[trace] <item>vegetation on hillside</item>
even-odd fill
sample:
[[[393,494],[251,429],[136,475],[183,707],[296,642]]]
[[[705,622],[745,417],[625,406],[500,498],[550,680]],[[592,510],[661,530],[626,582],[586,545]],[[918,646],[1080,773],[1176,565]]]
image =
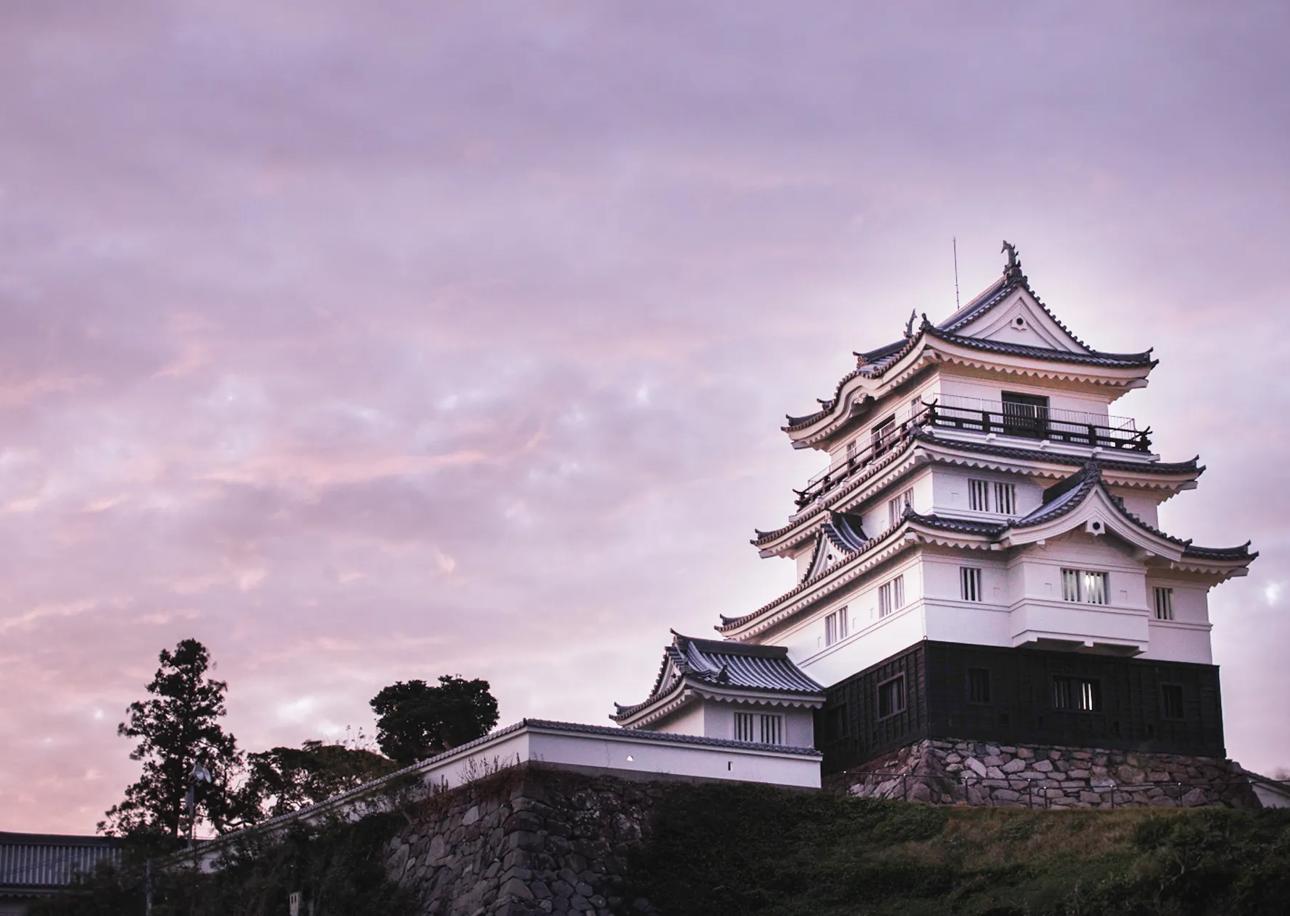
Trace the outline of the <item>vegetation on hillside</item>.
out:
[[[833,914],[1058,914],[1280,914],[1290,900],[1290,812],[1217,810],[1032,811],[991,808],[938,808],[740,785],[677,786],[660,807],[651,841],[637,852],[631,873],[632,891],[669,916],[759,914],[826,916]]]

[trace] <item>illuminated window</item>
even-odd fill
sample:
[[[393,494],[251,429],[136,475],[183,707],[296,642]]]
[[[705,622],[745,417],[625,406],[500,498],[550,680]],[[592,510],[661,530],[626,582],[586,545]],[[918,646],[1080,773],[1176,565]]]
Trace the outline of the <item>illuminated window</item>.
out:
[[[1107,572],[1069,569],[1061,569],[1062,580],[1063,600],[1070,602],[1076,602],[1103,605],[1108,604],[1108,576]]]
[[[1103,708],[1099,681],[1085,678],[1068,676],[1054,676],[1053,681],[1053,706],[1058,709],[1088,712],[1099,712]]]

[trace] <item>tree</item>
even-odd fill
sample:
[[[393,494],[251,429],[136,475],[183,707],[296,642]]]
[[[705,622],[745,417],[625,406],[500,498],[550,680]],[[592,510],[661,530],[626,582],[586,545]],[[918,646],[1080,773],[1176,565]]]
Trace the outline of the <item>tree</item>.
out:
[[[386,756],[403,765],[410,764],[482,736],[495,726],[498,719],[498,708],[487,681],[482,679],[466,680],[459,676],[441,675],[437,687],[420,680],[401,681],[382,689],[369,703],[377,716],[377,743]]]
[[[197,818],[206,817],[221,833],[237,817],[235,800],[228,785],[242,762],[233,735],[225,733],[218,720],[226,714],[225,701],[227,683],[206,676],[211,661],[206,646],[194,639],[179,641],[174,651],[162,650],[159,656],[160,666],[146,689],[152,698],[132,703],[127,709],[128,720],[118,726],[118,735],[139,740],[129,757],[143,762],[143,771],[138,781],[125,789],[125,799],[109,810],[98,830],[111,834],[159,833],[178,840]],[[188,793],[195,786],[195,794],[190,811]]]
[[[248,776],[242,791],[247,812],[257,812],[262,817],[276,816],[319,802],[395,770],[399,766],[386,757],[368,750],[310,740],[298,748],[281,746],[247,756]]]

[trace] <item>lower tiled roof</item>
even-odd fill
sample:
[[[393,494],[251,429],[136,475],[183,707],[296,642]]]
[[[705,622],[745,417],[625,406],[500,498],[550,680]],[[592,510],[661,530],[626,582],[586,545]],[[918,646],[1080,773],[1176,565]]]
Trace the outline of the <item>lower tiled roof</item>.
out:
[[[673,644],[665,648],[660,672],[648,697],[639,703],[628,705],[615,704],[616,711],[612,718],[623,719],[650,705],[671,691],[679,679],[686,679],[729,689],[810,695],[822,695],[823,687],[803,672],[788,658],[787,649],[781,646],[748,645],[720,640],[698,639],[674,633]]]

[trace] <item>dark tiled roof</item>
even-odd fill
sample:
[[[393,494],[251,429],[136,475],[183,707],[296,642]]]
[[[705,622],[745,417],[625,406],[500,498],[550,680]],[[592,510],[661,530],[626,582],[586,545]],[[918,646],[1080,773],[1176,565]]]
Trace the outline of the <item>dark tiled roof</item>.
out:
[[[673,644],[665,648],[662,666],[648,699],[628,706],[616,704],[615,720],[625,718],[646,707],[671,690],[680,679],[688,679],[723,687],[759,691],[813,695],[822,693],[823,688],[798,668],[788,657],[786,648],[781,646],[756,646],[718,640],[697,639],[674,633]]]
[[[915,440],[977,453],[1033,461],[1083,466],[1088,460],[1087,456],[1042,450],[998,445],[994,443],[945,438],[920,429],[910,433]],[[1103,469],[1163,475],[1195,472],[1202,473],[1206,467],[1198,465],[1199,455],[1187,461],[1179,462],[1139,462],[1110,458],[1098,458]]]
[[[90,874],[101,862],[115,862],[119,860],[121,841],[115,838],[0,832],[0,889],[69,887],[77,874]]]
[[[1094,491],[1101,489],[1109,501],[1126,521],[1156,537],[1167,541],[1181,548],[1184,556],[1200,560],[1253,560],[1259,554],[1249,552],[1249,543],[1235,547],[1211,548],[1193,546],[1191,542],[1166,534],[1128,510],[1123,501],[1106,489],[1102,476],[1102,463],[1096,460],[1088,460],[1081,469],[1046,490],[1042,504],[1026,516],[1007,522],[985,521],[919,514],[907,507],[901,524],[870,540],[843,559],[851,559],[912,524],[939,530],[986,537],[992,540],[1000,540],[1008,531],[1021,530],[1050,522],[1073,511]],[[826,569],[752,612],[738,617],[720,615],[721,623],[715,628],[719,631],[729,631],[759,617],[776,606],[806,590],[830,571]]]
[[[1018,263],[1015,267],[1006,268],[1003,274],[969,303],[938,324],[931,324],[924,314],[922,326],[905,338],[872,350],[856,353],[857,367],[838,381],[832,399],[818,399],[821,408],[803,416],[786,415],[787,423],[782,429],[787,432],[794,432],[810,425],[827,416],[834,408],[846,383],[859,376],[879,377],[908,352],[914,348],[924,335],[952,343],[988,352],[1017,355],[1040,359],[1118,367],[1153,366],[1150,350],[1140,353],[1117,353],[1098,351],[1090,347],[1070,330],[1042,301],[1029,284]],[[1077,353],[958,335],[956,331],[974,321],[998,305],[1018,288],[1024,288],[1045,313],[1073,340],[1089,352]]]
[[[1082,466],[1088,461],[1088,456],[999,445],[992,443],[969,440],[951,439],[935,435],[923,428],[916,428],[904,434],[909,441],[927,443],[973,453],[1020,460]],[[1110,470],[1162,475],[1194,473],[1198,476],[1205,471],[1197,456],[1187,461],[1179,462],[1137,462],[1111,458],[1099,458],[1099,463],[1104,470]],[[800,524],[800,519],[768,531],[754,529],[754,538],[749,542],[756,546],[761,546],[791,531]],[[827,492],[832,501],[851,489],[851,483],[858,483],[880,468],[879,462],[874,462],[856,472],[855,481]],[[903,453],[905,446],[899,446],[888,454]]]

